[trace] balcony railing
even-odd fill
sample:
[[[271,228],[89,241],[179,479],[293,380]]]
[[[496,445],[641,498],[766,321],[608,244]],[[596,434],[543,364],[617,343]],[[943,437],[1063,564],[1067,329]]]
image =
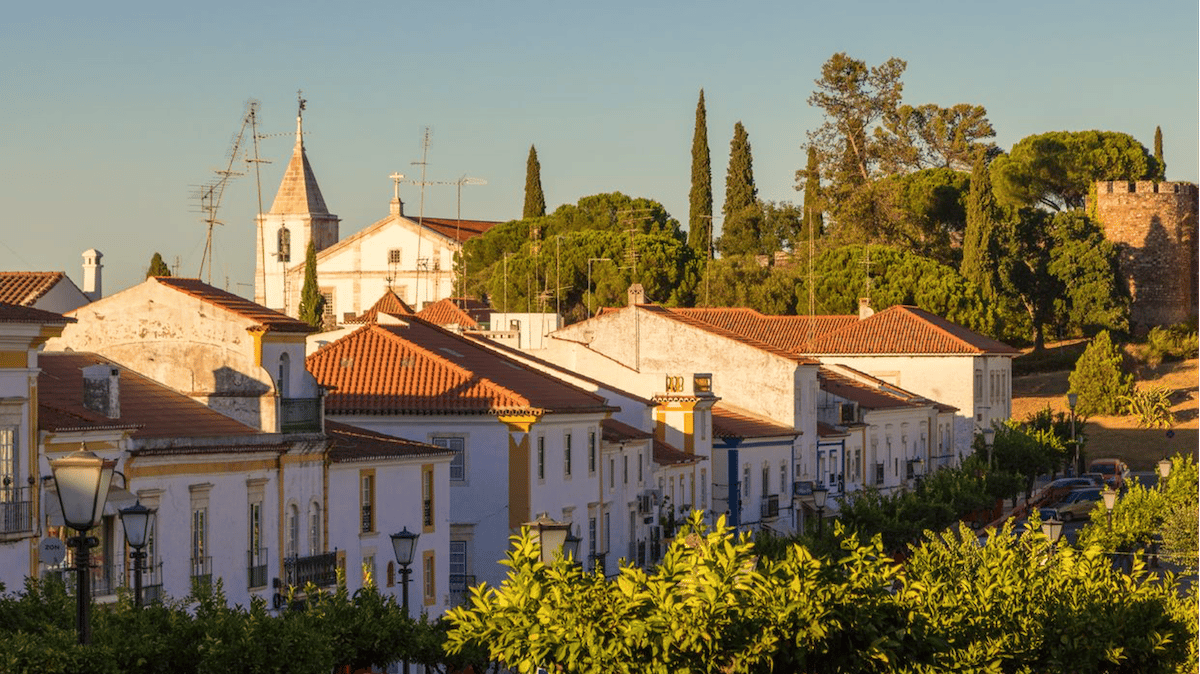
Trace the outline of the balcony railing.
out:
[[[112,565],[98,563],[94,559],[88,574],[91,582],[91,593],[93,597],[102,597],[116,594],[116,589],[122,586],[125,580],[121,571]],[[78,575],[76,565],[72,562],[65,562],[47,570],[43,577],[47,579],[55,579],[64,584],[68,594],[74,595],[76,591]]]
[[[760,515],[761,519],[777,518],[779,515],[779,499],[778,495],[770,495],[765,496],[760,506]]]
[[[160,560],[159,562],[146,565],[142,570],[142,584],[143,600],[145,604],[161,602],[164,596],[163,587],[163,564]]]
[[[280,403],[280,432],[289,433],[318,432],[321,427],[319,398],[281,398]]]
[[[259,548],[247,552],[248,588],[254,588],[265,587],[267,584],[268,552],[267,548]]]
[[[206,590],[211,587],[212,579],[212,560],[211,556],[197,558],[192,558],[190,561],[191,570],[190,575],[193,588],[193,592],[200,590]]]
[[[0,486],[0,534],[33,532],[32,487]]]
[[[303,588],[310,582],[319,587],[326,587],[335,585],[337,581],[337,551],[302,557],[291,557],[284,560],[285,573],[285,581],[287,585]]]
[[[875,463],[875,485],[883,485],[885,480],[884,475],[884,463]]]

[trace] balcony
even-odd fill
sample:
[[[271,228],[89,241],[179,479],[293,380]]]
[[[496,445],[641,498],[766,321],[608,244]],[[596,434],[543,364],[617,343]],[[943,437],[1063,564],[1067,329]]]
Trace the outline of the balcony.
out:
[[[212,559],[210,555],[205,557],[195,558],[190,559],[190,575],[193,593],[211,588],[212,578]]]
[[[91,594],[93,598],[115,595],[117,588],[124,584],[123,575],[119,569],[111,565],[98,563],[93,559],[88,573],[91,585]],[[56,580],[64,585],[68,594],[73,596],[77,590],[78,574],[74,561],[65,561],[59,565],[48,569],[44,574],[43,578]]]
[[[285,584],[299,588],[303,588],[310,582],[319,587],[328,587],[337,584],[338,553],[334,551],[303,557],[290,557],[284,560]]]
[[[259,588],[267,586],[268,551],[266,547],[248,551],[247,555],[248,583],[248,588]]]
[[[29,533],[33,532],[32,487],[0,486],[0,536],[11,534]]]
[[[320,404],[320,398],[281,398],[280,403],[280,430],[284,433],[294,433],[317,432],[321,431]]]
[[[885,480],[884,475],[884,463],[875,463],[875,485],[879,486],[883,485]]]
[[[774,519],[779,517],[779,495],[769,495],[764,497],[760,507],[760,519]]]
[[[159,562],[147,564],[142,570],[142,581],[143,601],[147,604],[161,602],[164,597],[163,586],[163,564],[160,560]]]

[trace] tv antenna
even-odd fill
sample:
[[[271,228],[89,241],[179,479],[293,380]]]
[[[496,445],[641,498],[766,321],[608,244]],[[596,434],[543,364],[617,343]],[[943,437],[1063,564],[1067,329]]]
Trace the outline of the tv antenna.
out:
[[[258,102],[253,99],[247,102],[247,109],[238,132],[232,141],[225,168],[214,170],[216,179],[198,188],[193,197],[199,200],[200,210],[203,214],[203,221],[207,227],[205,246],[197,277],[203,277],[206,264],[208,269],[208,284],[212,283],[213,230],[215,226],[225,224],[218,219],[218,214],[225,188],[233,178],[244,174],[240,171],[234,171],[235,164],[244,152],[242,146],[247,127],[256,128],[256,117]],[[257,151],[257,142],[255,141],[255,157],[249,161],[258,162]]]

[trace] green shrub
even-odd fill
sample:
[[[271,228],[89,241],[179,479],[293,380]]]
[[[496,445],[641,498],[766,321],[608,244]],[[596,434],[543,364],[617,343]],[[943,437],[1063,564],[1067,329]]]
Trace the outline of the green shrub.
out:
[[[1170,392],[1164,387],[1151,387],[1153,388],[1135,390],[1130,396],[1123,396],[1121,400],[1127,414],[1137,417],[1140,426],[1148,428],[1170,428],[1174,423],[1174,416],[1171,410]]]
[[[1133,394],[1133,376],[1124,372],[1121,353],[1112,342],[1107,331],[1100,331],[1077,361],[1074,369],[1069,376],[1070,390],[1078,395],[1076,413],[1081,416],[1102,415],[1115,415],[1122,412],[1122,399]]]
[[[1151,367],[1156,367],[1165,360],[1195,358],[1200,347],[1200,338],[1195,330],[1184,324],[1179,324],[1167,327],[1157,326],[1150,330],[1146,343],[1142,351],[1142,359]]]

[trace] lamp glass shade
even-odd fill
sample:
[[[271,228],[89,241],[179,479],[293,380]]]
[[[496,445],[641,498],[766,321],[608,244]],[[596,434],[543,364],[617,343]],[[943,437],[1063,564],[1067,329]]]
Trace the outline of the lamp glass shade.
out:
[[[1108,487],[1101,493],[1105,507],[1108,511],[1112,511],[1114,509],[1117,496],[1117,492],[1110,487]]]
[[[982,430],[981,432],[983,436],[985,446],[989,447],[989,448],[993,446],[995,435],[995,430],[989,427]]]
[[[824,487],[815,487],[812,489],[812,493],[814,500],[814,504],[816,508],[821,509],[825,508],[828,493],[828,489]]]
[[[579,559],[578,558],[579,549],[582,541],[581,537],[577,536],[572,533],[569,533],[564,540],[563,549],[563,554],[566,559],[571,560]]]
[[[1067,393],[1068,407],[1073,411],[1077,405],[1078,394],[1073,392]]]
[[[1056,543],[1062,535],[1063,522],[1055,518],[1053,518],[1042,522],[1042,530],[1052,543]]]
[[[537,519],[526,524],[539,542],[541,553],[541,561],[546,564],[553,561],[555,552],[560,551],[565,543],[569,530],[569,525],[550,519],[546,513],[541,513]]]
[[[419,537],[419,533],[410,532],[406,527],[401,531],[390,535],[392,542],[397,563],[402,567],[408,567],[412,563],[417,541]]]
[[[65,523],[76,531],[87,531],[95,526],[102,515],[117,460],[104,460],[90,451],[81,449],[63,458],[49,461]]]
[[[1158,462],[1157,469],[1160,479],[1166,479],[1170,474],[1173,465],[1171,459],[1165,458]]]
[[[912,461],[914,475],[919,475],[923,474],[924,462],[921,458],[918,457]]]
[[[128,545],[136,550],[140,550],[146,545],[150,521],[154,511],[140,504],[140,500],[133,505],[119,510],[119,515],[122,521],[126,541]]]

